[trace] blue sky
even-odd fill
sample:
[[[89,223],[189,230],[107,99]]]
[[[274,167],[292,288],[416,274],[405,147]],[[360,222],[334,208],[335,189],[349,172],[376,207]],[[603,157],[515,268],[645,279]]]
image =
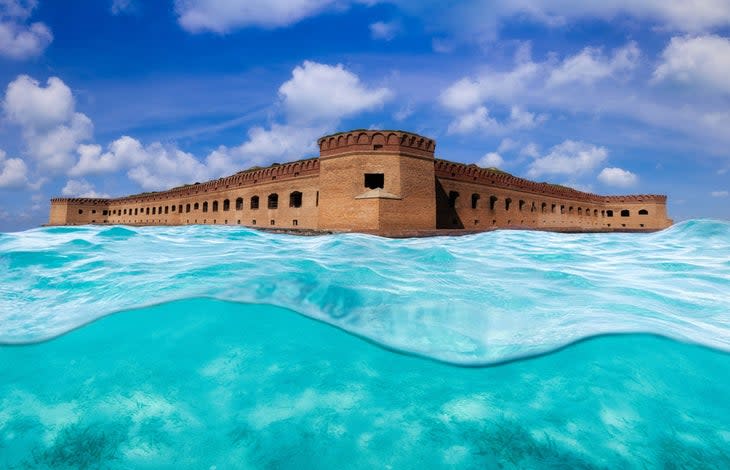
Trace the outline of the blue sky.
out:
[[[653,193],[668,194],[670,215],[677,220],[700,217],[730,218],[730,3],[726,0],[602,0],[468,0],[449,2],[426,0],[0,0],[0,231],[20,230],[45,223],[52,196],[117,196],[219,177],[253,166],[316,155],[315,138],[328,133],[355,128],[391,128],[411,130],[436,139],[438,157],[499,168],[534,180],[555,182],[602,194]]]

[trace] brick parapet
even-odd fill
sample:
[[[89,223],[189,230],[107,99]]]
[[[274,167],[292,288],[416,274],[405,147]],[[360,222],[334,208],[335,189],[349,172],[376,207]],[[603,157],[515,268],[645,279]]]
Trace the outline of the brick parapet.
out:
[[[449,178],[461,181],[485,184],[505,189],[527,192],[535,194],[573,200],[580,202],[605,203],[632,202],[647,202],[666,203],[666,195],[634,195],[606,196],[589,193],[562,186],[552,184],[535,182],[508,174],[497,170],[481,168],[473,164],[466,164],[436,159],[435,166],[436,176],[440,178]]]
[[[375,151],[392,152],[403,152],[425,157],[433,158],[436,145],[434,140],[417,134],[403,131],[383,130],[357,130],[338,133],[323,137],[318,140],[318,144],[320,151],[320,156],[324,158],[350,152],[364,152],[371,153]]]

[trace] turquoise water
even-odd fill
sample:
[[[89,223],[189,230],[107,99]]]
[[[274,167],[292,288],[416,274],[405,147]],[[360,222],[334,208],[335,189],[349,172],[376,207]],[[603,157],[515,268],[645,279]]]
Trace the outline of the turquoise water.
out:
[[[397,240],[358,235],[303,238],[224,227],[129,228],[119,227],[50,228],[0,235],[0,430],[0,468],[730,468],[730,223],[690,220],[661,233],[574,235],[503,231],[465,237]]]

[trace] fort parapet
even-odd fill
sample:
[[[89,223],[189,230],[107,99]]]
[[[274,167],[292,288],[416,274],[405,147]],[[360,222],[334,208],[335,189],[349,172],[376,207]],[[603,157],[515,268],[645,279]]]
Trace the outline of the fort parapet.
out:
[[[219,224],[310,231],[366,232],[389,236],[424,235],[492,230],[498,228],[511,228],[585,232],[660,230],[673,224],[666,213],[666,195],[601,196],[553,184],[533,182],[495,169],[435,159],[435,140],[404,131],[357,130],[325,136],[317,140],[321,156],[268,167],[246,170],[224,178],[177,187],[166,191],[146,193],[111,199],[52,198],[49,225],[110,224],[145,225]]]

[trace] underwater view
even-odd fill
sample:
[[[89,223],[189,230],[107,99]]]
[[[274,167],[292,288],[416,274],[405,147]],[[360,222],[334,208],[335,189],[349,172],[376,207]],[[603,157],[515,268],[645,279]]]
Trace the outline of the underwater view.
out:
[[[221,226],[151,227],[99,226],[42,228],[0,235],[0,468],[718,468],[730,468],[730,222],[690,220],[653,234],[564,234],[506,230],[466,236],[394,240],[358,234],[303,237]]]

